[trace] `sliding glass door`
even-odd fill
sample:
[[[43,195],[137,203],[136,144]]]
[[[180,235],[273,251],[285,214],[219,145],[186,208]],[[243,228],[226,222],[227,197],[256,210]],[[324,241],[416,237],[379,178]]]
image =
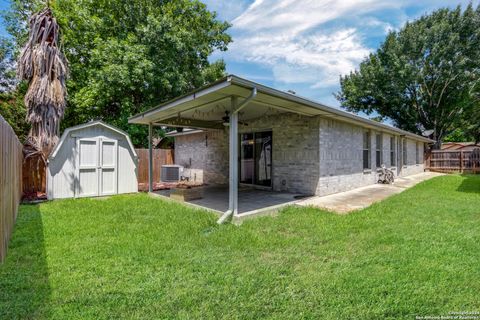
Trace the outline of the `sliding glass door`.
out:
[[[267,131],[265,132],[259,132],[240,134],[240,166],[239,171],[241,183],[270,187],[272,184],[272,131]]]

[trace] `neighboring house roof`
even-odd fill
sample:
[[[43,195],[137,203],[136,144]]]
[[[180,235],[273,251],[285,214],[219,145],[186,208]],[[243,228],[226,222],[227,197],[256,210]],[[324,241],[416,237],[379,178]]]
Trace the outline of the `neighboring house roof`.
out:
[[[434,142],[434,140],[375,121],[307,99],[291,93],[282,91],[247,80],[234,75],[229,75],[221,79],[187,94],[163,103],[152,109],[129,118],[129,123],[166,125],[172,127],[184,125],[186,127],[206,128],[207,122],[213,123],[212,119],[205,121],[194,120],[192,113],[197,109],[211,105],[217,105],[223,103],[229,104],[231,95],[246,99],[255,88],[258,93],[251,103],[259,106],[263,105],[289,112],[299,113],[308,116],[322,116],[342,121],[354,123],[361,126],[398,134],[425,142]],[[181,123],[181,117],[189,116],[189,120]],[[253,108],[245,107],[243,111]],[[179,121],[175,121],[177,116]]]
[[[71,132],[87,128],[93,126],[102,126],[106,128],[116,132],[121,135],[125,137],[133,153],[134,157],[138,157],[136,153],[133,145],[128,134],[122,130],[115,127],[111,125],[107,124],[99,120],[95,120],[97,121],[93,121],[75,126],[67,128],[63,133],[58,143],[49,157],[52,160],[57,154],[65,140]]]
[[[442,150],[458,150],[469,149],[480,148],[480,144],[476,144],[473,142],[446,142],[448,143],[443,143],[441,147]]]

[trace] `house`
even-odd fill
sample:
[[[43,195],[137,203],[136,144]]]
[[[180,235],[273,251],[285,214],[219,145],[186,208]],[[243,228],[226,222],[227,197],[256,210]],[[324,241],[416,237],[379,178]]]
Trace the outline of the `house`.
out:
[[[151,133],[153,126],[165,126],[175,128],[190,128],[173,132],[168,135],[175,138],[175,163],[186,168],[189,175],[193,175],[210,185],[229,185],[229,214],[238,214],[238,187],[246,185],[261,189],[307,195],[326,195],[376,183],[378,179],[377,171],[383,163],[399,177],[424,172],[423,156],[426,143],[433,143],[430,139],[377,122],[300,97],[294,94],[277,90],[233,75],[224,78],[184,96],[174,99],[129,119],[129,123],[149,125]]]
[[[137,173],[137,154],[127,133],[115,127],[99,121],[91,122],[68,128],[64,131],[60,140],[48,158],[47,179],[47,199],[105,196],[116,194],[138,192]]]

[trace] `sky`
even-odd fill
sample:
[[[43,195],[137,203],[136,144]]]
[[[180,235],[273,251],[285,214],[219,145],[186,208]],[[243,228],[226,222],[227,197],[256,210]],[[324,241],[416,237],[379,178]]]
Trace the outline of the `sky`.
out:
[[[8,9],[9,7],[9,1],[7,0],[0,0],[0,11],[3,11]],[[4,37],[9,35],[7,33],[5,30],[3,23],[4,22],[0,20],[0,36]]]
[[[219,18],[230,22],[233,26],[228,30],[234,39],[227,52],[216,52],[211,59],[223,58],[227,66],[227,72],[282,90],[293,90],[299,95],[318,101],[330,106],[338,107],[339,103],[333,95],[340,90],[339,77],[355,70],[366,56],[377,49],[389,31],[400,29],[405,23],[441,7],[467,6],[470,1],[432,0],[243,0],[223,1],[219,0],[204,0],[210,10],[217,12]],[[479,0],[471,2],[477,7]]]
[[[219,19],[229,21],[232,25],[228,32],[232,35],[233,40],[227,52],[216,52],[211,56],[212,61],[221,58],[225,60],[228,72],[281,90],[293,90],[299,95],[318,101],[329,106],[338,107],[339,105],[333,94],[339,91],[339,76],[347,74],[357,68],[366,55],[377,49],[389,31],[400,29],[405,23],[441,7],[467,6],[470,0],[223,0],[202,0],[210,10],[217,12]],[[0,11],[9,7],[9,0],[0,0]],[[7,35],[0,22],[0,36]],[[477,7],[480,0],[471,2]]]

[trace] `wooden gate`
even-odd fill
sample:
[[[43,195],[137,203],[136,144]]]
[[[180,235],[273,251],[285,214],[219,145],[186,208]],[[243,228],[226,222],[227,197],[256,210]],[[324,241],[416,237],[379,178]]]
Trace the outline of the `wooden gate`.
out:
[[[46,196],[46,167],[44,162],[40,155],[35,155],[29,157],[24,160],[22,168],[23,172],[23,194],[25,198],[34,199],[41,198]]]

